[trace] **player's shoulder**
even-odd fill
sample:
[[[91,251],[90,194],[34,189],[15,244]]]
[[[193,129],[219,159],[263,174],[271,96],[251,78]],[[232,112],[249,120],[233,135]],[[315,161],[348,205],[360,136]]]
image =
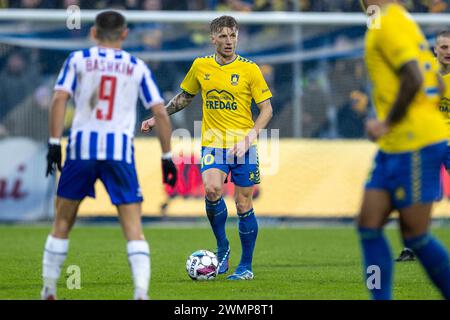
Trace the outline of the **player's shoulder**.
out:
[[[255,72],[257,73],[259,69],[259,66],[253,61],[249,59],[242,56],[238,55],[236,60],[239,65],[238,68],[242,70],[246,71],[250,74],[255,74]]]
[[[194,65],[198,66],[199,65],[206,65],[214,63],[214,54],[209,55],[201,56],[200,56],[194,59],[193,64]]]
[[[141,66],[145,66],[146,68],[147,64],[140,58],[139,58],[136,56],[125,50],[120,50],[119,49],[118,54],[120,54],[121,59],[134,65]]]
[[[402,5],[395,3],[394,3],[387,5],[387,6],[381,16],[381,23],[389,23],[398,24],[396,25],[403,23],[414,23],[413,17],[410,14]]]
[[[446,100],[447,102],[450,98],[450,73],[446,73],[448,74],[442,74],[441,76],[443,81],[445,85],[445,89],[444,94],[442,98],[444,98],[441,100]]]
[[[138,57],[124,50],[119,51],[121,55],[121,59],[125,62],[130,64],[135,67],[135,68],[144,72],[151,72],[149,67],[145,61]]]
[[[244,65],[250,65],[257,66],[255,62],[249,59],[239,55],[237,57],[237,61],[242,63]]]
[[[84,52],[89,49],[82,49],[74,51],[73,51],[68,54],[67,58],[68,60],[73,61],[81,59],[84,57]]]
[[[444,80],[448,83],[450,83],[450,73],[446,73],[448,74],[445,74],[441,76],[443,80]]]

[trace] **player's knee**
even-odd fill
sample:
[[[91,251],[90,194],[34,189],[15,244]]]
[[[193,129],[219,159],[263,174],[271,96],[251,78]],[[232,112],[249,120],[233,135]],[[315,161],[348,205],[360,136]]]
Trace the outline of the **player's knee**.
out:
[[[207,199],[211,201],[215,201],[219,199],[222,195],[222,192],[221,187],[213,184],[206,184],[205,187],[205,191]]]
[[[249,199],[245,198],[243,199],[239,199],[236,203],[237,212],[239,213],[243,213],[247,212],[252,209],[253,205],[252,206],[252,201]]]
[[[402,238],[404,239],[408,239],[416,237],[421,235],[427,232],[428,230],[428,225],[412,226],[404,224],[401,224],[401,230]]]

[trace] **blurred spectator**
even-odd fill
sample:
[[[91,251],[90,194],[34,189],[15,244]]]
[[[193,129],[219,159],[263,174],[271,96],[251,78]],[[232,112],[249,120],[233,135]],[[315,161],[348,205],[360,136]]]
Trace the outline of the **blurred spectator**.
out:
[[[187,10],[192,11],[200,11],[205,10],[207,9],[207,5],[205,0],[192,0],[187,2]]]
[[[63,0],[63,8],[66,9],[71,6],[77,6],[81,8],[82,7],[81,4],[81,0]]]
[[[337,60],[328,75],[332,91],[333,98],[334,100],[334,104],[338,106],[342,105],[346,102],[351,91],[352,91],[356,88],[365,88],[365,78],[364,65],[362,59],[355,60],[351,59],[352,60]]]
[[[360,91],[356,90],[351,92],[350,96],[350,100],[340,109],[337,116],[338,124],[338,134],[340,138],[347,138],[351,139],[362,138],[365,136],[365,122],[368,112],[368,96],[364,93]]]
[[[198,1],[178,0],[163,0],[161,10],[177,10],[181,11],[190,10],[196,10],[191,8],[198,7],[198,3],[202,3],[201,7],[209,10],[228,11],[226,10],[250,12],[251,11],[289,11],[293,10],[297,1],[301,11],[336,12],[359,12],[361,9],[359,0],[202,0]],[[99,9],[112,8],[132,10],[138,10],[141,6],[138,4],[143,0],[80,0],[80,7],[83,9]],[[55,1],[51,0],[0,0],[0,7],[19,8],[62,8],[67,7],[64,0]],[[448,1],[442,0],[402,0],[409,11],[418,12],[449,12],[449,8]],[[191,2],[198,2],[192,6]]]
[[[160,50],[162,46],[162,41],[163,33],[162,31],[163,25],[158,23],[142,23],[134,25],[133,30],[134,34],[140,39],[140,43],[147,49],[154,50]],[[162,9],[162,0],[143,0],[140,4],[140,9],[148,11],[157,11]]]
[[[328,132],[324,131],[323,124],[327,122],[327,114],[328,100],[326,95],[320,82],[321,77],[320,77],[314,72],[307,75],[302,98],[303,113],[310,114],[312,117],[312,121],[306,121],[303,125],[303,135],[306,137],[328,137]]]
[[[445,1],[441,0],[430,0],[429,9],[430,12],[435,13],[439,13],[446,12],[449,6],[448,5]]]
[[[13,110],[9,113],[4,122],[4,125],[9,135],[28,137],[40,141],[44,141],[48,139],[48,132],[47,125],[42,125],[48,123],[49,112],[52,96],[52,91],[50,85],[48,84],[39,86],[30,97],[26,98],[26,100],[21,103]]]
[[[125,0],[125,6],[127,10],[138,10],[139,8],[139,0]]]
[[[188,9],[188,1],[172,0],[164,0],[163,3],[163,10],[167,10],[184,11]]]
[[[248,1],[242,0],[220,0],[212,4],[212,5],[211,9],[219,11],[241,11],[248,12],[252,11],[253,1],[249,0]]]
[[[249,0],[228,0],[226,1],[230,9],[234,11],[243,11],[247,12],[252,11],[252,9],[253,1]]]
[[[37,83],[38,73],[36,68],[32,65],[27,64],[26,58],[19,52],[14,52],[8,57],[5,69],[0,74],[0,95],[1,99],[0,104],[1,105],[0,112],[0,120],[6,116],[6,114],[25,98],[29,94],[30,94]]]
[[[368,96],[360,90],[355,90],[350,93],[347,101],[339,110],[335,119],[331,117],[323,121],[318,129],[312,136],[318,138],[335,138],[354,139],[363,138],[365,135],[365,123],[368,113]],[[318,115],[314,114],[309,114],[311,120],[314,119],[314,122],[317,122]],[[334,134],[331,133],[336,125],[337,132]],[[336,124],[332,123],[336,120]]]
[[[105,9],[123,10],[127,10],[125,1],[121,0],[109,0],[106,2],[106,6]]]
[[[32,9],[41,9],[45,8],[47,9],[52,8],[56,8],[56,4],[55,1],[47,0],[21,0],[21,4],[20,6],[21,8]]]

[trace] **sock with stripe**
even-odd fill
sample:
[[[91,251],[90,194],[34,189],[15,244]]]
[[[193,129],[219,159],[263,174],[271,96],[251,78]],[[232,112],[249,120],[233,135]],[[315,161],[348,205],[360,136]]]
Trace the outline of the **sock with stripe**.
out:
[[[450,268],[449,255],[446,249],[438,240],[428,233],[426,233],[420,236],[408,239],[404,239],[405,246],[412,249],[415,253],[425,269],[429,277],[440,291],[445,299],[450,300]]]
[[[51,235],[48,235],[45,245],[44,253],[43,258],[43,287],[42,298],[45,298],[49,296],[56,296],[56,289],[58,280],[60,276],[61,270],[67,255],[68,250],[69,240],[56,238]]]
[[[223,251],[227,251],[229,244],[226,234],[226,222],[228,214],[226,204],[222,196],[219,200],[215,201],[211,201],[205,197],[206,212],[211,226],[214,234],[216,238],[219,255]]]
[[[392,300],[393,262],[391,251],[388,243],[381,229],[359,228],[358,229],[363,254],[364,266],[364,270],[363,270],[366,281],[366,286],[368,286],[368,277],[376,274],[370,272],[374,266],[379,272],[379,282],[379,287],[375,286],[374,288],[368,288],[374,300]]]
[[[135,291],[134,295],[134,299],[147,300],[148,298],[148,291],[150,279],[150,254],[149,247],[148,243],[144,240],[135,240],[127,242],[127,248],[128,260],[131,268]]]
[[[242,214],[238,213],[239,222],[238,227],[242,250],[241,261],[240,259],[239,267],[244,267],[251,271],[252,269],[252,264],[253,254],[258,232],[258,224],[254,212],[253,208],[248,211]]]

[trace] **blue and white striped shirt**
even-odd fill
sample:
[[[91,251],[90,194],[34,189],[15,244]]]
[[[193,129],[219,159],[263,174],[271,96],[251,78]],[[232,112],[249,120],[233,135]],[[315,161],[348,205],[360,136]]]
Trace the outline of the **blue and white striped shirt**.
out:
[[[153,106],[164,102],[148,68],[143,61],[122,50],[99,47],[94,47],[71,53],[65,62],[60,72],[54,89],[68,92],[73,98],[75,105],[75,110],[67,152],[68,158],[72,160],[106,160],[125,161],[130,164],[133,160],[133,140],[136,121],[136,108],[138,96],[147,109]]]

